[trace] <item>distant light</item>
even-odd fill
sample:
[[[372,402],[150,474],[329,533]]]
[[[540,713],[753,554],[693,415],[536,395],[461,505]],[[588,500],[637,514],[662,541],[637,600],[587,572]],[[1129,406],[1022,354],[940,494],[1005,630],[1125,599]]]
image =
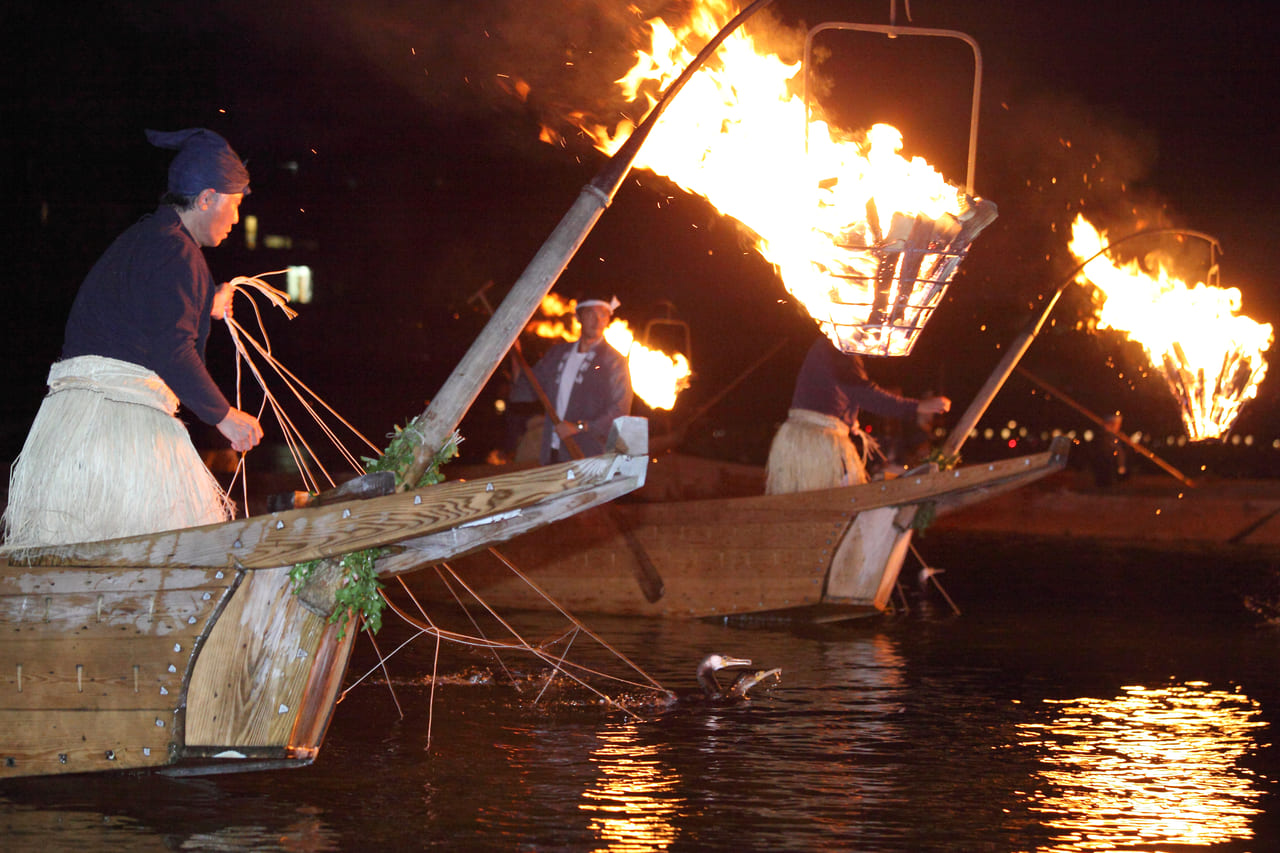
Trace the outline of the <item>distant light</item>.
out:
[[[1092,429],[1086,429],[1083,434],[1084,441],[1091,441],[1095,438]]]
[[[1241,442],[1241,437],[1237,434],[1233,434],[1230,439],[1231,445],[1238,446]]]
[[[1016,428],[1017,424],[1016,420],[1011,419],[1006,423],[1007,428],[1011,430]]]
[[[257,248],[258,236],[258,219],[256,215],[249,214],[244,217],[244,234],[245,244],[248,249],[253,250]]]
[[[1005,428],[1000,431],[1000,435],[1001,439],[1009,439],[1011,436],[1011,429]]]
[[[1006,443],[1010,449],[1016,448],[1019,442],[1015,439],[1011,439]]]
[[[291,302],[297,304],[306,304],[311,302],[313,297],[312,274],[308,265],[288,266],[286,273],[286,290]]]
[[[1254,443],[1254,438],[1251,434],[1244,437],[1244,444],[1249,447],[1252,447]]]
[[[494,411],[500,414],[505,413],[507,406],[507,402],[503,399],[497,399],[494,403]]]
[[[983,431],[982,435],[985,440],[991,440],[994,436],[994,432],[992,428],[988,427]]]

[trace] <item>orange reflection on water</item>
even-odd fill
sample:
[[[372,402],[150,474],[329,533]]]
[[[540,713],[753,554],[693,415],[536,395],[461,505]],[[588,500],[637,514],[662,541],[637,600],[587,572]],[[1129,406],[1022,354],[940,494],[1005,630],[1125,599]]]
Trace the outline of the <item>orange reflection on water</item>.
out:
[[[1110,699],[1085,698],[1053,702],[1061,707],[1049,723],[1022,724],[1023,745],[1039,748],[1043,765],[1038,775],[1047,784],[1030,794],[1030,810],[1044,815],[1045,828],[1062,832],[1049,849],[1063,851],[1109,850],[1128,846],[1166,844],[1204,845],[1252,838],[1251,817],[1262,812],[1259,779],[1239,761],[1256,750],[1261,727],[1259,703],[1241,694],[1209,689],[1204,682],[1188,682],[1163,688],[1125,687],[1123,695]]]
[[[675,840],[678,833],[673,822],[682,802],[673,794],[678,778],[671,767],[661,761],[654,746],[640,741],[635,723],[607,728],[599,733],[600,745],[592,752],[592,760],[599,770],[595,786],[584,791],[580,809],[594,815],[589,824],[602,843],[594,849],[614,851],[638,851],[667,849]]]

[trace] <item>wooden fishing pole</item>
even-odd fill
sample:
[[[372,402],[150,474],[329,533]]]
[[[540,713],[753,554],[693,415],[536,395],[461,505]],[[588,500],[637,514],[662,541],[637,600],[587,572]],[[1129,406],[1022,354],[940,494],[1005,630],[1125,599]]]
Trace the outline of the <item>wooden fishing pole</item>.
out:
[[[1058,399],[1088,418],[1188,487],[1196,488],[1196,483],[1170,464],[1161,459],[1148,449],[1133,441],[1123,433],[1108,427],[1103,419],[1057,388],[1023,367],[1017,366],[1016,371],[1034,384],[1040,387],[1048,394]]]
[[[1063,293],[1089,263],[1107,253],[1122,243],[1142,237],[1171,234],[1201,238],[1216,246],[1217,242],[1212,236],[1192,230],[1168,228],[1144,230],[1110,242],[1096,253],[1075,267],[1057,288],[1038,315],[1033,316],[1027,325],[1010,346],[1001,360],[947,437],[941,449],[944,457],[957,456],[962,446],[1042,328]]]
[[[579,195],[495,311],[492,318],[423,413],[414,420],[420,438],[413,462],[403,474],[401,489],[411,489],[424,474],[436,453],[444,446],[537,309],[612,200],[631,169],[640,148],[671,101],[731,33],[754,14],[771,4],[774,0],[756,0],[738,14],[708,42],[670,86],[631,135]]]

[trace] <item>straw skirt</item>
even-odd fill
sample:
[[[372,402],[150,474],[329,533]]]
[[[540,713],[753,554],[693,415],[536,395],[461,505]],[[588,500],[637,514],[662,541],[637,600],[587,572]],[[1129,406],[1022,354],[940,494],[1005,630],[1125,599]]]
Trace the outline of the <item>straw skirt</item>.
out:
[[[791,409],[787,420],[780,426],[771,445],[766,468],[766,494],[782,494],[860,484],[867,480],[864,461],[850,438],[849,426],[839,419],[806,409]]]
[[[54,363],[49,374],[49,389],[11,473],[8,505],[4,515],[5,548],[94,541],[224,521],[234,517],[233,506],[198,454],[183,423],[175,417],[179,400],[156,374],[138,365],[99,356],[82,356]]]

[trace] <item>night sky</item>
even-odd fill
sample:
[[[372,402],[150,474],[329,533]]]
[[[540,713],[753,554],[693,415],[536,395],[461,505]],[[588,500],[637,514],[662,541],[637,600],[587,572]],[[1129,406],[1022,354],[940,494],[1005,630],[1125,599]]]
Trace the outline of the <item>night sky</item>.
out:
[[[249,164],[254,187],[241,212],[258,216],[262,233],[289,235],[291,250],[246,249],[238,234],[206,255],[220,279],[307,263],[314,270],[316,298],[295,321],[268,320],[277,355],[373,439],[422,410],[484,322],[467,297],[491,280],[497,296],[507,289],[604,159],[573,133],[566,114],[618,115],[610,81],[628,67],[640,20],[627,3],[604,0],[422,0],[82,3],[9,1],[1,12],[5,241],[0,263],[8,308],[3,443],[11,458],[35,412],[69,305],[85,272],[113,237],[156,204],[169,155],[145,144],[142,129],[205,126],[222,132]],[[1280,322],[1273,258],[1277,216],[1276,26],[1270,3],[917,0],[909,5],[916,25],[965,31],[980,43],[985,61],[976,191],[999,204],[1002,217],[981,236],[912,357],[870,363],[874,376],[909,393],[944,392],[962,409],[1032,312],[1072,268],[1062,234],[1080,209],[1115,236],[1159,224],[1209,232],[1222,243],[1222,283],[1242,290],[1245,313],[1263,322]],[[813,334],[767,265],[746,248],[738,227],[661,179],[638,171],[624,187],[556,288],[570,297],[585,288],[615,290],[633,329],[669,309],[690,325],[695,379],[673,415],[655,419],[657,432],[717,394],[775,341],[786,340],[778,354],[704,416],[688,438],[692,449],[756,462],[787,405],[792,377]],[[862,35],[830,44],[831,110],[855,128],[886,120],[903,128],[909,148],[963,181],[971,72],[968,48]],[[1180,432],[1174,403],[1133,344],[1078,328],[1089,299],[1073,284],[1023,363],[1097,412],[1123,408],[1127,427],[1162,435]],[[983,424],[1016,419],[1037,429],[1084,426],[1081,418],[1014,377]],[[771,11],[779,24],[794,27],[835,20],[888,24],[889,3],[778,0]],[[1236,428],[1267,443],[1280,434],[1280,377],[1271,376]],[[489,409],[503,387],[497,379],[464,425],[474,458],[501,433]],[[225,335],[214,335],[209,354],[214,375],[231,387]],[[542,122],[565,134],[564,146],[538,142]],[[688,4],[641,2],[647,15]]]

